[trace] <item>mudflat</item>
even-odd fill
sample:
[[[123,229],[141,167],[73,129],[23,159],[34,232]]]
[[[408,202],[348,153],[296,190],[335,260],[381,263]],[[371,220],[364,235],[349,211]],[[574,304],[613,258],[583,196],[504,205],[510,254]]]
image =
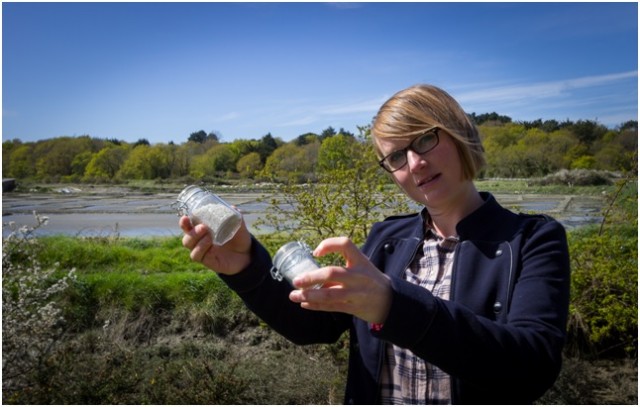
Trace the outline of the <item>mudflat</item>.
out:
[[[174,205],[180,190],[172,190],[148,192],[123,187],[87,186],[54,186],[44,191],[12,192],[3,194],[2,204],[3,214],[3,237],[10,233],[9,223],[13,222],[19,226],[25,225],[32,226],[36,224],[34,212],[49,218],[47,225],[38,230],[39,234],[59,234],[83,236],[104,236],[116,233],[122,236],[170,236],[182,234],[178,225],[177,210]],[[250,229],[257,218],[255,208],[261,206],[258,200],[263,194],[257,193],[215,192],[225,200],[241,210]]]
[[[181,234],[178,224],[177,208],[173,207],[181,188],[159,188],[149,191],[119,186],[100,186],[86,185],[68,186],[60,185],[34,190],[3,193],[2,205],[3,211],[3,237],[10,233],[9,224],[35,226],[34,211],[49,218],[48,224],[39,230],[38,234],[62,234],[76,236],[108,236],[116,233],[128,237],[177,236]],[[571,195],[515,194],[495,194],[497,200],[506,207],[518,212],[545,213],[556,218],[568,228],[601,221],[602,200],[597,197]],[[270,232],[267,228],[256,229],[254,223],[269,210],[269,203],[273,192],[239,191],[232,188],[221,188],[212,190],[226,201],[240,210],[250,231],[255,234]]]

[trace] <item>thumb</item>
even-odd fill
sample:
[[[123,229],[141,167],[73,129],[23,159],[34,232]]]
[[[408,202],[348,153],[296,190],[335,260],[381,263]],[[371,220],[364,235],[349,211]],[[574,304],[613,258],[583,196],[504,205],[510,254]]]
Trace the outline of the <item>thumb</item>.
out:
[[[355,244],[347,237],[334,237],[323,240],[316,248],[313,253],[314,256],[319,257],[332,253],[339,253],[347,262],[347,266],[363,262],[368,260]]]

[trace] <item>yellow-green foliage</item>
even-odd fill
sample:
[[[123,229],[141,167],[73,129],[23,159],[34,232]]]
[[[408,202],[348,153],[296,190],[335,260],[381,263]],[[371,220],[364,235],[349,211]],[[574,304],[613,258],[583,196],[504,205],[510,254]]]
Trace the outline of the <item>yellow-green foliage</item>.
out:
[[[622,226],[608,229],[600,236],[595,228],[580,230],[570,234],[569,239],[572,268],[572,279],[569,329],[574,339],[582,338],[587,342],[580,344],[572,343],[568,345],[578,347],[586,345],[586,350],[597,353],[616,354],[623,352],[630,354],[637,354],[637,333],[638,313],[637,309],[638,257],[637,229],[632,226]]]

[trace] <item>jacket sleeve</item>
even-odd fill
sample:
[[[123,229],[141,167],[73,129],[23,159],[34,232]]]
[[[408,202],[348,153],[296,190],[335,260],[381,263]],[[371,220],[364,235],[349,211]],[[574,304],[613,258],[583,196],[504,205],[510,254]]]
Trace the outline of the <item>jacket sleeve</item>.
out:
[[[409,349],[418,356],[439,367],[463,384],[474,402],[482,399],[482,395],[492,395],[491,399],[519,400],[530,402],[541,396],[554,382],[559,372],[568,311],[569,291],[569,259],[565,230],[558,222],[551,220],[538,223],[518,241],[510,241],[510,247],[516,251],[514,281],[509,284],[510,303],[504,304],[506,316],[502,318],[495,317],[491,288],[495,283],[495,263],[474,246],[472,242],[461,242],[456,261],[460,264],[454,270],[456,288],[450,301],[436,298],[426,289],[397,278],[392,279],[394,295],[390,312],[382,330],[373,334],[380,338]],[[473,298],[472,305],[467,305],[463,298]]]
[[[289,294],[292,288],[286,281],[277,281],[271,277],[270,272],[272,261],[268,251],[252,236],[251,261],[248,267],[239,273],[231,276],[219,275],[226,284],[240,296],[249,309],[277,332],[296,344],[329,343],[335,342],[344,331],[349,328],[351,318],[345,314],[311,311],[303,309],[297,304],[289,300]]]

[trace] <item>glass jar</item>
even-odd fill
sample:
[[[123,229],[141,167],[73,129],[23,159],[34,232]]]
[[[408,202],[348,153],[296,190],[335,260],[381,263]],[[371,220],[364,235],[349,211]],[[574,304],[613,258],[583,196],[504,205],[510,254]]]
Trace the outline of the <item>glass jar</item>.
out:
[[[234,208],[215,194],[207,190],[194,185],[191,185],[184,188],[178,196],[177,200],[173,206],[177,208],[179,217],[185,215],[190,218],[192,225],[203,224],[209,227],[214,244],[218,245],[222,245],[229,241],[234,236],[241,226],[242,216],[239,211]]]
[[[313,256],[311,250],[305,243],[298,241],[294,241],[286,244],[279,248],[273,258],[273,266],[271,269],[271,274],[274,279],[280,281],[284,278],[293,286],[293,279],[298,275],[304,272],[315,270],[320,268]],[[315,288],[320,288],[321,284],[312,287]]]

